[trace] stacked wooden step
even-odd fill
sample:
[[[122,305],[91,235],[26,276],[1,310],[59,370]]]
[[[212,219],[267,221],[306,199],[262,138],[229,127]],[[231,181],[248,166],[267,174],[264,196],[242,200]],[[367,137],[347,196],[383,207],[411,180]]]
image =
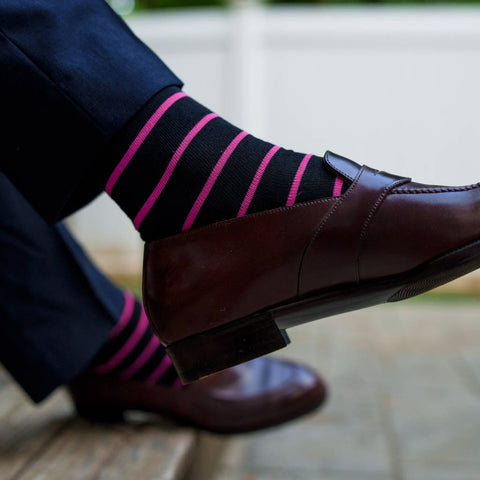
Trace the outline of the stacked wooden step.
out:
[[[192,459],[198,442],[197,434],[194,430],[167,424],[156,418],[137,417],[125,424],[109,425],[94,424],[75,417],[71,404],[65,392],[60,391],[56,393],[39,407],[32,404],[15,384],[7,378],[6,374],[0,368],[0,480],[31,480],[35,479],[62,480],[87,480],[91,479],[108,480],[178,480],[182,478]]]

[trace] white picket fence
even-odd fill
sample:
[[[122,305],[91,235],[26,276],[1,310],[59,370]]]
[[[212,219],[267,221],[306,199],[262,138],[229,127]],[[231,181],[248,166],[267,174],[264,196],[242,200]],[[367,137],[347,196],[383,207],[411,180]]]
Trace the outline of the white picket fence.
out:
[[[132,28],[185,82],[189,93],[234,123],[256,135],[278,144],[302,151],[321,153],[328,148],[360,162],[431,183],[464,184],[480,180],[479,154],[480,126],[480,9],[463,7],[447,8],[302,7],[266,8],[251,0],[236,0],[234,8],[227,10],[208,9],[177,12],[170,11],[133,17],[129,21]],[[73,217],[70,224],[98,260],[111,272],[130,274],[141,270],[141,243],[129,222],[108,199],[99,199],[90,207]]]

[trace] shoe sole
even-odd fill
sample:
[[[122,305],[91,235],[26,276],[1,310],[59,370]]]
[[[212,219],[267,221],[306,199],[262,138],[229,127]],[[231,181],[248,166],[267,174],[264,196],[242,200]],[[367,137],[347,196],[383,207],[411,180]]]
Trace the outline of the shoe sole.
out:
[[[285,329],[307,322],[388,302],[395,302],[416,296],[480,268],[480,240],[429,261],[404,274],[338,287],[332,289],[315,292],[302,299],[287,304],[277,305],[268,309],[192,336],[172,344],[166,349],[183,383],[188,384],[203,377],[283,348],[290,342]]]
[[[159,415],[169,422],[174,422],[181,426],[193,427],[219,434],[235,434],[252,432],[280,425],[307,415],[321,408],[328,399],[328,390],[321,381],[315,388],[304,392],[300,398],[297,396],[280,409],[276,408],[265,413],[261,419],[252,419],[248,417],[237,418],[232,421],[225,421],[220,413],[218,418],[212,418],[194,415],[196,409],[192,408],[191,416],[173,411],[165,406],[150,406],[127,403],[123,405],[112,404],[111,394],[105,402],[85,404],[74,399],[74,404],[78,416],[90,422],[102,424],[117,424],[126,423],[129,419],[124,415],[128,412],[147,412]],[[171,387],[161,386],[164,396],[171,395]],[[124,390],[123,381],[113,381],[114,385],[121,382],[121,390]],[[115,386],[109,392],[115,391]]]

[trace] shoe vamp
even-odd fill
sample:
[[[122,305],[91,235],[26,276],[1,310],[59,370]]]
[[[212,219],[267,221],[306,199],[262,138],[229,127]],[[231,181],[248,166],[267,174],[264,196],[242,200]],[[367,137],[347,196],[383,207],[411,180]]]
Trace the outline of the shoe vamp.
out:
[[[360,276],[362,280],[405,272],[420,265],[425,262],[480,239],[480,190],[476,188],[468,191],[429,193],[393,193],[388,196],[374,216],[365,233],[359,256],[359,264]]]

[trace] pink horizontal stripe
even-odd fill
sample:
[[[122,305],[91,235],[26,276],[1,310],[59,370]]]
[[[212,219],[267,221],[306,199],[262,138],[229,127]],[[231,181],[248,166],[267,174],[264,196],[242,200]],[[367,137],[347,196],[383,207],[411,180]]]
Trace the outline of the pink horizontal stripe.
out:
[[[226,163],[238,145],[248,134],[247,132],[243,131],[237,135],[228,146],[223,153],[215,166],[190,211],[182,228],[183,231],[190,229],[202,206]]]
[[[120,317],[117,323],[110,333],[107,339],[111,340],[119,335],[123,330],[130,320],[133,313],[135,303],[135,299],[133,294],[128,291],[124,291],[124,306]]]
[[[135,347],[138,343],[144,334],[146,330],[148,325],[148,321],[144,311],[143,308],[136,328],[132,334],[123,346],[105,363],[94,368],[95,373],[102,374],[107,373],[120,364]]]
[[[140,147],[155,125],[170,107],[177,101],[188,95],[182,92],[179,92],[166,99],[154,113],[140,131],[118,164],[113,171],[106,184],[105,190],[110,196],[116,182]]]
[[[341,193],[343,185],[343,180],[342,178],[337,176],[335,180],[334,186],[333,189],[333,196],[336,197],[341,195]]]
[[[142,352],[134,362],[126,369],[122,372],[121,377],[123,379],[129,379],[143,367],[157,350],[160,344],[159,340],[156,336],[152,336],[151,340]]]
[[[247,212],[263,174],[271,159],[280,148],[277,146],[273,146],[266,155],[262,161],[256,172],[254,177],[244,198],[238,213],[237,216],[238,217],[244,216]]]
[[[160,364],[151,374],[145,381],[145,383],[149,385],[153,385],[157,383],[159,379],[163,376],[171,365],[172,363],[168,355],[165,355]]]
[[[305,170],[307,166],[309,161],[313,155],[309,154],[310,155],[305,155],[300,164],[297,170],[296,174],[292,183],[291,187],[287,201],[286,206],[290,206],[295,203],[299,187]]]
[[[187,147],[198,133],[212,120],[219,116],[216,114],[210,113],[197,123],[187,135],[177,149],[169,163],[159,182],[142,207],[134,219],[134,226],[138,229],[146,216],[155,203],[171,176],[177,164]]]

